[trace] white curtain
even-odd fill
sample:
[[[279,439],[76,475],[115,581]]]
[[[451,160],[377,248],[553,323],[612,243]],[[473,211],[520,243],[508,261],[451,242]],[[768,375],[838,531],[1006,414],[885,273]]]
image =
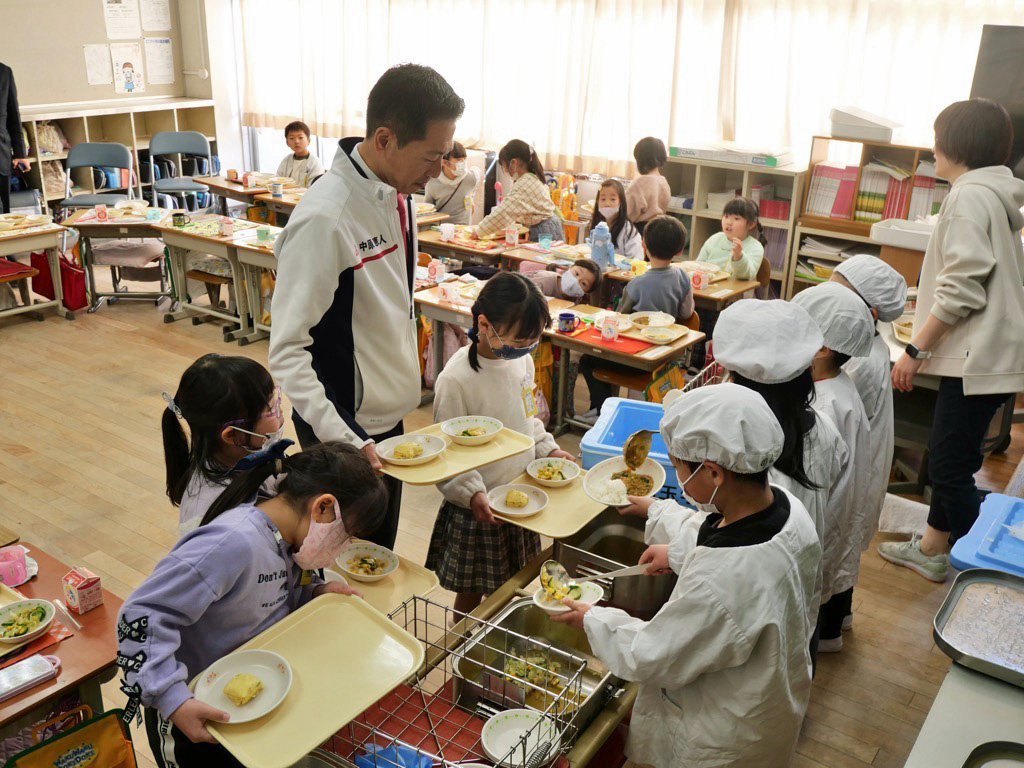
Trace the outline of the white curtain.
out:
[[[495,149],[513,137],[532,142],[548,167],[631,176],[633,146],[639,138],[651,134],[679,146],[726,138],[749,146],[792,147],[798,160],[806,157],[812,135],[828,132],[828,109],[849,103],[903,123],[902,141],[930,146],[932,120],[944,105],[968,96],[983,23],[1014,23],[1024,17],[1024,0],[404,0],[239,0],[245,71],[243,119],[248,126],[282,128],[292,119],[304,119],[320,137],[361,135],[365,126],[365,100],[371,86],[387,67],[406,60],[430,65],[442,73],[467,103],[456,138]]]

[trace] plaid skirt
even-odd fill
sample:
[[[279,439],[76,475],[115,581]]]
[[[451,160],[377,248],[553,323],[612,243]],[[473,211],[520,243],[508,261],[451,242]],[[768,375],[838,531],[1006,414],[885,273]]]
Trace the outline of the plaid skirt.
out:
[[[517,572],[542,549],[539,535],[506,522],[496,525],[476,521],[471,510],[444,501],[437,515],[429,545],[426,567],[437,573],[441,586],[456,593],[492,593]]]

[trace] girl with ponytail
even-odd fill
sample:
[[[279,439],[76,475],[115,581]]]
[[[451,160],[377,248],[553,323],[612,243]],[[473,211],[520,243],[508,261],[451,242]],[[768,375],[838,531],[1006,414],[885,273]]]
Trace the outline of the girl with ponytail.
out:
[[[129,659],[122,688],[145,709],[146,728],[159,766],[241,766],[208,732],[206,721],[228,722],[228,714],[195,699],[186,682],[221,658],[316,597],[329,592],[359,596],[345,584],[324,583],[316,571],[332,563],[352,536],[367,535],[379,526],[387,506],[387,492],[365,456],[351,445],[327,442],[293,456],[274,459],[235,474],[226,490],[204,515],[203,524],[180,541],[124,603],[119,618],[119,658]],[[247,501],[273,475],[280,475],[276,497],[253,504]]]
[[[737,279],[750,280],[755,279],[764,257],[764,248],[768,244],[759,217],[759,206],[749,198],[737,197],[727,202],[722,215],[722,231],[710,237],[701,249],[697,260],[713,263],[723,271],[733,274]]]
[[[276,443],[280,443],[284,425],[280,391],[267,370],[257,362],[244,357],[208,354],[195,361],[184,373],[173,397],[165,392],[163,396],[167,406],[162,415],[162,428],[166,470],[166,492],[172,503],[179,507],[179,534],[183,535],[197,526],[211,504],[230,481],[233,469],[251,454],[269,449]],[[291,445],[291,441],[283,441],[278,450]],[[182,424],[188,424],[188,436]]]
[[[561,450],[536,415],[533,353],[544,329],[551,325],[548,303],[534,283],[520,273],[501,272],[487,282],[472,308],[473,326],[469,333],[470,345],[459,350],[449,361],[435,384],[434,417],[436,423],[460,416],[479,415],[495,418],[511,429],[533,437],[534,449],[454,478],[438,485],[444,499],[434,524],[426,565],[437,573],[442,587],[457,593],[454,607],[466,613],[476,607],[484,596],[494,591],[540,551],[540,537],[517,526],[499,524],[491,511],[487,491],[512,481],[536,458],[549,457],[574,460],[573,455]]]
[[[541,234],[550,234],[554,240],[564,240],[561,217],[553,203],[546,182],[544,169],[535,150],[524,141],[516,139],[507,143],[498,154],[499,165],[513,180],[512,188],[505,197],[477,226],[475,230],[469,230],[471,236],[481,238],[503,233],[507,226],[513,225],[530,227],[529,239],[535,243]]]

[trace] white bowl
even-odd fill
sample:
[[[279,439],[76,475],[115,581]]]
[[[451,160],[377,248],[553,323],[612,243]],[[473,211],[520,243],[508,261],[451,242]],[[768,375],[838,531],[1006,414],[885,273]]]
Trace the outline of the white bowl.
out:
[[[655,327],[643,327],[640,334],[649,342],[653,344],[660,345],[670,344],[679,339],[682,334],[672,329],[664,327],[657,326]]]
[[[569,485],[580,475],[581,469],[579,465],[569,460],[554,458],[543,458],[532,461],[527,467],[527,473],[534,481],[543,486],[557,488]],[[565,474],[565,479],[557,480],[541,479],[536,473],[548,464],[556,465]]]
[[[534,604],[550,615],[555,615],[568,612],[570,608],[559,601],[554,601],[547,597],[542,586],[533,595]],[[604,592],[601,586],[594,582],[586,582],[580,586],[583,594],[577,602],[593,605],[603,599]]]
[[[627,315],[620,314],[608,311],[596,314],[594,321],[594,326],[599,330],[603,327],[605,320],[609,317],[615,317],[618,322],[618,330],[622,332],[630,330],[633,326],[633,324]]]
[[[48,631],[54,619],[55,611],[53,604],[48,601],[40,599],[27,599],[14,602],[0,608],[0,627],[15,613],[23,608],[43,607],[45,612],[41,624],[33,630],[15,637],[0,637],[0,643],[11,645],[16,645],[39,638]]]
[[[333,582],[348,585],[348,582],[345,576],[330,568],[325,568],[323,572],[325,583],[331,583]]]
[[[548,504],[548,496],[544,491],[531,485],[521,484],[508,484],[494,488],[488,492],[488,499],[492,510],[508,517],[528,517],[536,514],[543,510]],[[514,490],[521,491],[527,495],[529,501],[525,507],[515,508],[507,506],[505,499],[508,492]]]
[[[53,219],[49,215],[43,214],[32,214],[25,217],[24,223],[39,225],[40,224],[52,223]]]
[[[611,479],[611,475],[627,468],[624,457],[619,456],[607,459],[599,463],[589,470],[583,481],[583,487],[586,494],[595,501],[602,504],[611,504],[597,494],[597,484]],[[637,471],[642,474],[650,475],[652,479],[652,491],[645,496],[652,497],[664,486],[666,479],[666,471],[659,463],[648,457]]]
[[[651,328],[664,327],[674,324],[675,318],[670,314],[657,311],[643,311],[631,313],[629,317],[632,323],[638,327],[642,328],[647,327]]]
[[[482,445],[492,440],[503,428],[502,422],[497,419],[483,416],[466,416],[449,419],[441,424],[442,432],[456,443],[460,445],[471,446]],[[487,430],[486,434],[479,436],[466,436],[459,433],[474,427],[482,427]]]
[[[399,567],[399,561],[396,555],[390,550],[381,546],[365,541],[356,541],[346,546],[338,556],[335,562],[346,578],[350,578],[362,582],[370,583],[378,581],[393,573]],[[349,567],[348,560],[359,556],[370,556],[387,561],[387,565],[382,573],[371,575],[353,572]]]
[[[231,721],[219,727],[225,727],[252,721],[273,711],[285,698],[292,684],[292,670],[286,659],[275,652],[259,649],[234,652],[216,661],[202,673],[195,684],[195,698],[228,713]],[[240,706],[234,704],[223,692],[224,687],[235,676],[243,673],[253,674],[263,683],[263,690],[247,703]]]
[[[561,742],[557,727],[549,717],[530,709],[510,709],[489,718],[483,727],[481,734],[481,743],[488,758],[504,768],[521,767],[536,748],[548,742],[553,742],[548,757],[542,764],[546,765],[558,755],[561,747]]]
[[[378,444],[376,449],[379,457],[392,464],[400,466],[410,466],[422,464],[433,460],[442,454],[447,446],[445,441],[440,437],[429,435],[412,433],[396,436],[385,440]],[[399,444],[413,442],[422,446],[423,452],[420,456],[409,459],[399,459],[394,457],[394,451]]]
[[[113,208],[117,209],[144,210],[150,205],[149,201],[143,200],[127,200],[116,203]]]

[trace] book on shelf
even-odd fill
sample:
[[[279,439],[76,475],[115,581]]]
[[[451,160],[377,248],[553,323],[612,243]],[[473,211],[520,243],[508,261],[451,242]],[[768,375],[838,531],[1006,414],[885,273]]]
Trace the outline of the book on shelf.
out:
[[[849,219],[854,199],[858,166],[825,161],[817,164],[813,169],[810,182],[805,213],[823,217]]]
[[[786,248],[788,236],[787,230],[773,227],[764,228],[764,233],[767,243],[764,248],[764,258],[768,259],[774,271],[784,269],[786,256]]]
[[[729,142],[711,142],[703,147],[680,147],[670,146],[669,151],[670,156],[723,162],[758,165],[768,167],[779,167],[789,165],[792,161],[792,154],[788,149],[784,150],[745,147]]]
[[[861,169],[861,180],[857,193],[853,220],[860,222],[873,223],[888,217],[902,216],[902,201],[909,187],[911,172],[885,160],[873,159]]]
[[[774,198],[774,185],[771,181],[752,185],[751,190],[751,199],[756,203],[760,204],[764,201],[770,200]]]
[[[761,218],[788,221],[790,214],[791,201],[783,199],[772,199],[768,200],[762,200],[759,204]]]
[[[711,212],[718,213],[722,213],[727,203],[733,199],[741,195],[741,190],[738,189],[734,190],[727,190],[708,193],[706,205],[707,209]]]

